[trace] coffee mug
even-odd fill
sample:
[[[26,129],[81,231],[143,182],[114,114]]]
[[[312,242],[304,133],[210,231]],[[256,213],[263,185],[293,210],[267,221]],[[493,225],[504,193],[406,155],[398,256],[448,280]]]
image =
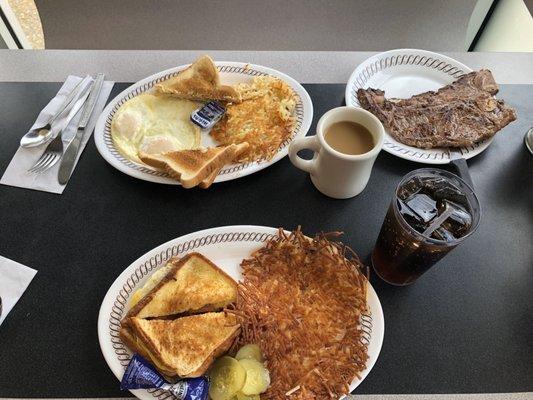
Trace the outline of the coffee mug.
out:
[[[375,159],[382,147],[384,138],[384,128],[380,121],[372,113],[360,108],[344,106],[332,109],[324,114],[317,123],[316,135],[297,139],[292,142],[289,148],[289,156],[292,163],[298,168],[310,173],[312,182],[319,191],[332,198],[343,199],[354,197],[362,192],[367,185]],[[353,155],[343,153],[332,148],[326,141],[324,135],[328,128],[333,124],[341,121],[353,122],[357,123],[368,129],[373,139],[374,147],[366,153]],[[305,160],[298,156],[298,152],[305,149],[313,150],[315,154],[311,160]]]

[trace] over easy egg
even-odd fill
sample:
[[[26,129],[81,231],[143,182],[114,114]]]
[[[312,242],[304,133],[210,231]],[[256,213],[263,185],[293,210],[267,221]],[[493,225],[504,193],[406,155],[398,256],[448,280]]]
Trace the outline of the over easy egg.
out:
[[[111,129],[111,135],[115,145],[122,155],[135,162],[142,163],[138,156],[139,151],[150,154],[158,154],[166,152],[198,148],[200,144],[200,128],[190,121],[190,113],[200,106],[200,103],[187,100],[174,98],[166,95],[144,93],[129,100],[120,107],[112,120]]]

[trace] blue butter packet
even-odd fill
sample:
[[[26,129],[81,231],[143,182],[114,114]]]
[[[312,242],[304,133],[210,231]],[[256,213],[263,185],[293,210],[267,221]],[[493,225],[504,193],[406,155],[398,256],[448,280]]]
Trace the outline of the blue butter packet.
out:
[[[134,354],[129,363],[123,376],[121,383],[121,390],[156,388],[161,388],[166,382],[164,378],[142,357],[138,354]]]
[[[192,122],[199,126],[203,129],[209,129],[213,127],[222,117],[226,111],[224,107],[217,102],[213,101],[209,101],[208,103],[192,112],[190,118]]]
[[[206,400],[208,393],[208,380],[204,377],[184,379],[174,383],[168,383],[160,373],[146,360],[138,354],[134,354],[128,365],[121,381],[120,390],[158,388],[169,391],[179,400]]]

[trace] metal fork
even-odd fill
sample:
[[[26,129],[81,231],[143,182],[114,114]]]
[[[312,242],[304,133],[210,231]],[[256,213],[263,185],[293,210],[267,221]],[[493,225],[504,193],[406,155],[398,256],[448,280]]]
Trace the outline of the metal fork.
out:
[[[54,140],[47,146],[45,150],[41,156],[37,161],[28,171],[34,173],[41,173],[46,171],[58,162],[62,155],[63,151],[62,131],[61,130]]]

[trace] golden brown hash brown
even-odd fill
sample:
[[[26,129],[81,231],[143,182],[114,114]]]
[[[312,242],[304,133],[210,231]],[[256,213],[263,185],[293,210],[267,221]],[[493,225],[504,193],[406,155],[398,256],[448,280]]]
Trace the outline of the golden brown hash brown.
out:
[[[216,141],[223,145],[236,144],[248,142],[250,146],[236,161],[243,162],[262,160],[270,160],[277,152],[282,143],[290,137],[295,119],[293,115],[296,104],[297,96],[290,86],[278,78],[268,76],[254,77],[252,84],[239,84],[234,87],[241,94],[243,101],[237,104],[228,103],[226,107],[226,113],[220,122],[215,125],[210,133]]]
[[[252,343],[259,345],[265,357],[272,383],[261,399],[317,399],[336,398],[349,393],[349,385],[365,368],[368,357],[367,349],[362,340],[362,331],[359,324],[361,314],[367,312],[366,294],[368,272],[353,251],[337,242],[330,241],[328,237],[340,235],[338,233],[317,235],[313,240],[304,236],[299,228],[287,236],[281,228],[278,235],[242,263],[243,281],[239,284],[238,297],[234,312],[241,318],[242,331],[236,346]]]

